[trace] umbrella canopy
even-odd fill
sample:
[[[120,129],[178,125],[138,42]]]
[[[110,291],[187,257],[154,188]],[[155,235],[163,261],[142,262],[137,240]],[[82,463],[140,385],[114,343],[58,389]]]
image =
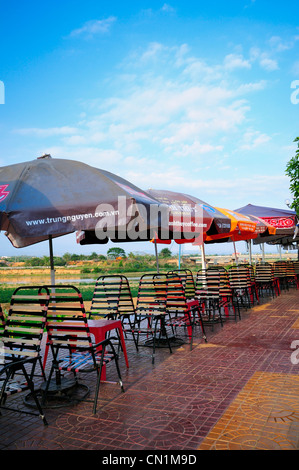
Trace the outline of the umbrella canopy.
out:
[[[256,228],[258,221],[251,218],[242,214],[226,209],[220,208],[216,208],[221,212],[231,219],[231,229],[229,233],[223,234],[218,234],[208,235],[204,238],[206,243],[211,242],[215,242],[236,241],[245,240],[251,238],[255,238]]]
[[[275,234],[265,233],[262,238],[259,237],[252,242],[255,244],[263,242],[277,244],[287,245],[292,243],[296,226],[298,222],[298,217],[294,211],[283,209],[252,205],[252,203],[235,210],[243,214],[258,217],[275,228],[276,230]]]
[[[165,226],[168,231],[168,208],[160,204],[139,188],[122,178],[109,172],[95,168],[78,161],[51,158],[49,154],[35,160],[3,167],[0,168],[0,231],[5,231],[5,234],[14,246],[18,248],[27,246],[49,239],[51,274],[51,284],[55,283],[52,239],[72,232],[85,230],[99,241],[106,243],[109,238],[116,237],[123,239],[130,237],[134,239],[141,237],[147,239]]]
[[[166,218],[165,227],[168,223],[167,211],[156,201],[140,189],[122,178],[109,172],[92,167],[84,163],[71,160],[57,159],[47,156],[31,161],[7,166],[0,168],[0,230],[4,230],[11,243],[16,247],[24,247],[45,240],[50,236],[55,237],[79,230],[94,230],[102,239],[115,235],[125,238],[129,230],[136,235],[136,227],[139,226],[139,234],[144,233],[151,227],[155,230],[161,226],[161,219]],[[152,211],[153,206],[157,209]]]
[[[193,196],[186,194],[164,190],[148,189],[147,193],[162,203],[168,206],[170,211],[169,215],[170,235],[169,240],[160,240],[156,238],[157,242],[166,243],[170,243],[170,240],[175,240],[178,244],[185,243],[191,243],[202,244],[203,238],[206,234],[220,234],[228,233],[231,228],[231,219],[216,208]]]

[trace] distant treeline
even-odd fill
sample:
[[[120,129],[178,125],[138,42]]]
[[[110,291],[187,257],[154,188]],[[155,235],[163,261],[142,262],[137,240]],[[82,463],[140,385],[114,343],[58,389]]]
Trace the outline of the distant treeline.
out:
[[[151,261],[155,261],[155,256],[146,254],[142,255],[130,252],[128,256],[122,248],[115,247],[109,249],[106,256],[102,254],[98,254],[94,252],[89,255],[65,253],[63,256],[54,256],[54,262],[55,266],[65,266],[73,262],[86,261],[94,261],[95,263],[104,262],[108,260],[113,260],[118,261],[118,265],[120,268],[124,264],[128,265],[133,264],[140,265],[146,265]],[[0,267],[8,266],[16,262],[23,262],[25,267],[48,266],[50,265],[50,256],[37,257],[19,256],[17,257],[8,257],[0,261]],[[159,254],[159,258],[166,259],[171,257],[173,253],[167,248],[163,248]]]

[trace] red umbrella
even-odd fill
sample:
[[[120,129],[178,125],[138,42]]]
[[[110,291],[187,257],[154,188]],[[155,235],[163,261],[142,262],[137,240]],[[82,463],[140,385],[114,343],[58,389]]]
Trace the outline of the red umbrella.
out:
[[[218,209],[195,197],[188,194],[163,190],[148,189],[147,193],[161,203],[169,207],[169,215],[170,235],[169,240],[161,240],[156,237],[157,243],[169,243],[174,239],[178,244],[187,243],[194,243],[202,245],[204,235],[211,235],[219,233],[226,233],[230,231],[231,225],[230,218],[223,214]]]

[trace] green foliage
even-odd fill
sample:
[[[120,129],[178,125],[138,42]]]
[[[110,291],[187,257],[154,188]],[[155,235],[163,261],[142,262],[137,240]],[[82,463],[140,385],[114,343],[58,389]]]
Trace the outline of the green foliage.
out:
[[[161,250],[159,254],[160,257],[164,258],[168,258],[172,256],[171,250],[169,248],[165,248]]]
[[[297,137],[294,141],[294,142],[298,142],[297,147],[298,145],[295,156],[291,158],[289,162],[287,163],[286,172],[290,179],[290,191],[292,192],[293,196],[293,201],[290,205],[290,209],[291,208],[295,210],[298,215],[299,213],[299,137]]]
[[[110,259],[116,259],[117,257],[121,257],[125,258],[126,257],[126,253],[125,253],[124,249],[117,247],[111,247],[107,252],[107,257]]]

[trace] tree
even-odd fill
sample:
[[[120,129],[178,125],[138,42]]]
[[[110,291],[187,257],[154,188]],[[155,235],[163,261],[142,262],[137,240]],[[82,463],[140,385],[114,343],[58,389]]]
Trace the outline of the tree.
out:
[[[163,258],[168,258],[172,256],[172,253],[170,249],[169,248],[165,248],[160,251],[160,256]]]
[[[126,255],[125,251],[121,248],[117,247],[112,247],[114,248],[110,248],[107,252],[107,257],[110,259],[115,259],[119,257],[121,257],[125,258],[126,256]]]
[[[299,213],[299,137],[297,137],[294,141],[294,142],[298,142],[297,147],[298,145],[298,148],[294,157],[290,159],[290,160],[287,164],[286,170],[286,174],[290,177],[290,191],[292,192],[293,196],[293,201],[290,205],[290,208],[295,210],[298,215]]]

